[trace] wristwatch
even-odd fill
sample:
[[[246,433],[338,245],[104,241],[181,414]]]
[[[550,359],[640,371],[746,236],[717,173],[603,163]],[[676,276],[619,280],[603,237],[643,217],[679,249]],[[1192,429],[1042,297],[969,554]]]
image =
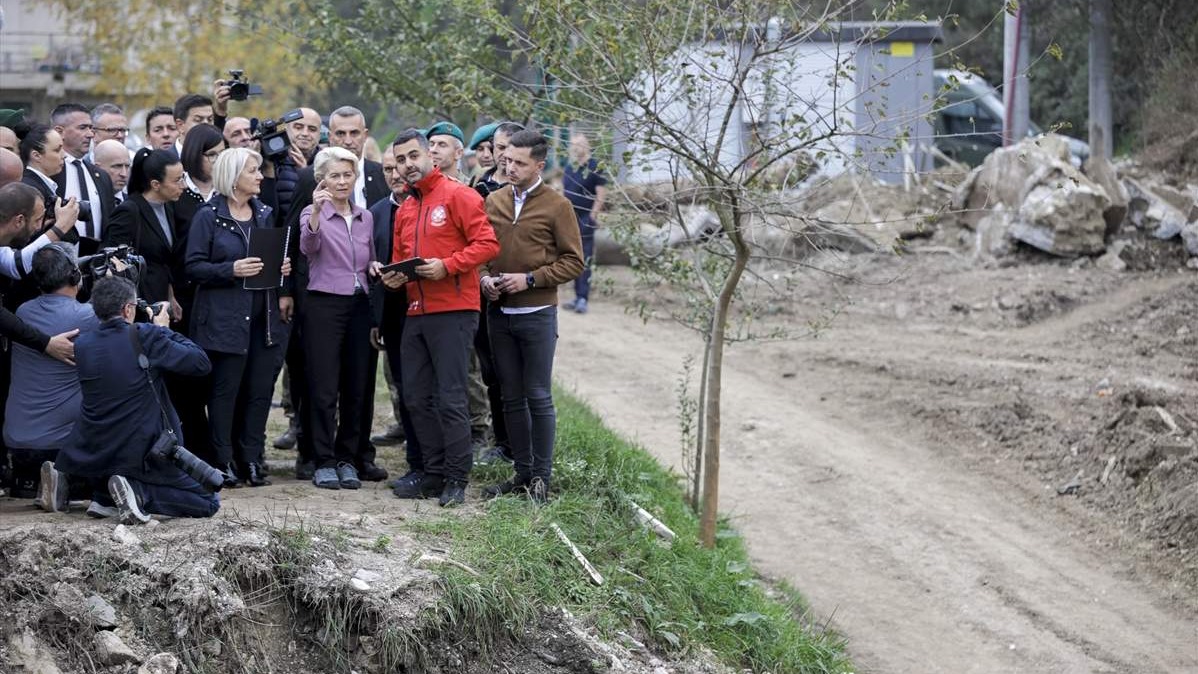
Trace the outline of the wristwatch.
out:
[[[535,288],[535,279],[532,273],[526,273],[526,284],[529,289]]]

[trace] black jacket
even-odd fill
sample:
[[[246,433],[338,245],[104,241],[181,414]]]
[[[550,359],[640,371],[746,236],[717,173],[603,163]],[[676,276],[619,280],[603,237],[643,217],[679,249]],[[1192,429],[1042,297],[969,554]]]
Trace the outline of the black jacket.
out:
[[[83,163],[86,169],[90,174],[99,194],[100,204],[91,204],[91,208],[100,212],[102,218],[103,226],[107,227],[116,208],[115,190],[110,178],[107,173],[85,159]],[[56,193],[61,198],[65,193],[67,181],[67,172],[74,170],[69,165],[65,165],[63,170],[54,179],[58,187]],[[87,226],[85,222],[83,226],[85,232]]]
[[[192,220],[185,255],[186,275],[196,285],[189,331],[192,339],[205,349],[225,353],[248,354],[251,336],[251,314],[254,304],[254,293],[264,293],[267,347],[286,342],[289,326],[282,321],[279,310],[277,290],[245,290],[242,281],[233,276],[233,262],[248,255],[248,242],[230,215],[226,198],[218,193],[198,211]],[[254,212],[254,228],[274,227],[273,213],[269,207],[254,199],[250,202]]]
[[[396,334],[400,330],[407,310],[407,299],[406,286],[397,291],[387,290],[383,283],[377,281],[371,284],[370,293],[373,325],[383,330],[385,334]],[[399,207],[389,195],[370,207],[374,225],[374,240],[376,260],[385,265],[391,263],[394,236],[393,232],[395,215]]]
[[[301,299],[307,287],[308,277],[308,263],[306,257],[299,250],[299,224],[301,212],[312,203],[312,196],[316,186],[313,167],[309,166],[299,171],[299,180],[286,221],[286,226],[291,230],[289,255],[292,261],[291,289],[297,300],[296,311],[300,310]],[[387,184],[380,163],[364,159],[365,189],[366,204],[370,205],[390,196],[391,191]]]
[[[90,478],[103,478],[116,474],[151,483],[161,484],[173,482],[182,474],[173,464],[147,460],[146,453],[165,428],[164,419],[144,371],[138,366],[128,330],[137,330],[143,353],[150,363],[157,393],[166,409],[167,421],[178,437],[182,437],[179,421],[162,380],[163,371],[192,376],[206,375],[212,367],[205,352],[185,337],[168,329],[150,324],[129,325],[120,317],[103,322],[98,329],[82,333],[76,342],[76,361],[82,393],[81,417],[56,459],[56,467],[72,475]]]
[[[169,290],[179,269],[185,242],[177,228],[173,204],[165,204],[165,212],[171,232],[171,241],[166,237],[152,207],[142,195],[136,194],[131,196],[118,207],[104,229],[103,246],[129,245],[145,258],[146,264],[138,283],[139,296],[149,302],[166,301],[169,297]]]

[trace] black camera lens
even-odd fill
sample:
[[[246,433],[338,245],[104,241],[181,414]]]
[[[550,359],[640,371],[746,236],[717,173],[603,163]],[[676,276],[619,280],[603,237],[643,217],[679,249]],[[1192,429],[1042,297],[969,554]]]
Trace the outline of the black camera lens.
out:
[[[85,200],[79,200],[78,205],[79,209],[77,218],[81,221],[88,222],[92,222],[92,211],[90,202]]]
[[[230,99],[236,101],[243,101],[247,100],[249,93],[249,88],[247,84],[243,82],[234,82],[229,85],[230,95]]]

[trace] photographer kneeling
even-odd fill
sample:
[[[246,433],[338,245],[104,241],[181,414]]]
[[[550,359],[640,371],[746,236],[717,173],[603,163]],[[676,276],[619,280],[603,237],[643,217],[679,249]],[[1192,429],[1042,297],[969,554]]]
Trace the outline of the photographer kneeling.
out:
[[[219,497],[211,490],[221,485],[215,470],[173,443],[181,434],[178,418],[160,378],[163,371],[195,376],[206,374],[212,366],[204,351],[188,339],[170,330],[168,307],[160,304],[151,324],[133,322],[138,309],[135,286],[127,279],[109,276],[95,283],[91,301],[101,326],[77,339],[75,353],[82,393],[82,416],[55,463],[56,470],[91,480],[97,488],[107,479],[107,495],[98,488],[92,500],[100,506],[89,509],[92,514],[119,515],[123,523],[145,523],[151,514],[181,517],[209,517],[219,510]]]

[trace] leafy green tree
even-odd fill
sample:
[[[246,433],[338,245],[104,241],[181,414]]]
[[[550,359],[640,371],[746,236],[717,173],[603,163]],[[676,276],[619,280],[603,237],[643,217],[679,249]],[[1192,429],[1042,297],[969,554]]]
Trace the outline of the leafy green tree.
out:
[[[301,63],[297,64],[295,55],[302,52],[300,40],[257,18],[283,14],[288,6],[287,0],[178,0],[94,2],[90,0],[49,0],[71,26],[82,26],[90,49],[101,57],[101,71],[96,84],[97,92],[131,108],[173,103],[178,96],[189,92],[210,93],[214,79],[227,78],[230,68],[244,68],[247,77],[264,86],[266,94],[234,105],[236,114],[274,116],[301,101],[323,96],[323,84]]]

